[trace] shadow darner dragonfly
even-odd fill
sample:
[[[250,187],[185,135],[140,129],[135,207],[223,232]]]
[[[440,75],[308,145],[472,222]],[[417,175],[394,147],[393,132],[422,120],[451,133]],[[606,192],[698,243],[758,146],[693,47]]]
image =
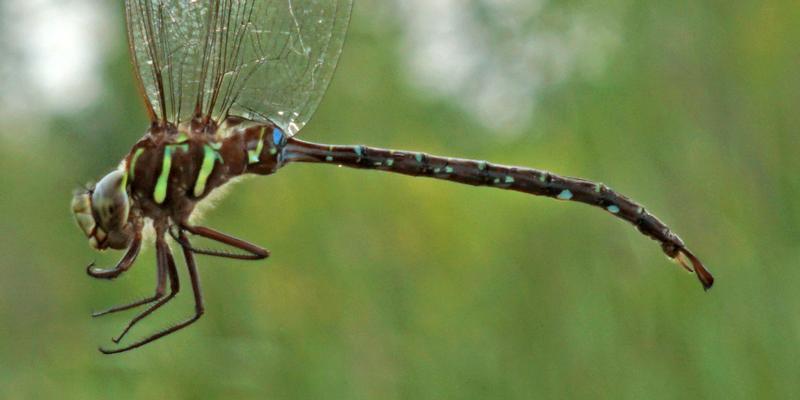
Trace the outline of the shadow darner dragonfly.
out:
[[[153,296],[93,314],[99,316],[148,305],[112,340],[118,345],[133,326],[174,298],[180,288],[177,267],[167,239],[171,236],[183,253],[194,296],[195,309],[191,318],[123,347],[99,349],[104,353],[118,353],[137,348],[188,326],[202,317],[205,309],[194,255],[256,260],[270,256],[266,249],[217,231],[190,223],[194,208],[213,191],[242,174],[268,175],[291,163],[316,163],[384,171],[515,191],[592,205],[634,225],[641,233],[659,242],[665,254],[696,274],[705,289],[711,288],[714,279],[678,236],[642,206],[600,183],[562,176],[541,170],[374,147],[318,144],[303,141],[295,137],[314,112],[330,82],[344,42],[353,0],[126,0],[125,6],[130,55],[151,126],[115,169],[90,188],[77,192],[72,200],[73,215],[95,249],[128,250],[115,267],[105,269],[89,264],[87,273],[97,279],[115,279],[131,268],[141,249],[145,224],[151,222],[155,232],[157,283]],[[203,249],[191,244],[197,236],[229,246],[234,252]]]

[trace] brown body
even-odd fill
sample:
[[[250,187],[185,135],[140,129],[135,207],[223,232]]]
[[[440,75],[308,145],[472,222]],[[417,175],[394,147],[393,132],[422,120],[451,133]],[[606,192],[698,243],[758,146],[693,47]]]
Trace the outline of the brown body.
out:
[[[659,242],[665,254],[696,275],[706,290],[713,285],[713,277],[677,235],[644,207],[603,184],[577,178],[567,177],[532,168],[508,166],[481,161],[443,157],[423,153],[366,147],[316,144],[289,137],[275,124],[253,122],[239,118],[227,118],[219,126],[199,118],[177,127],[170,124],[155,124],[133,148],[122,164],[122,169],[113,172],[98,185],[105,196],[98,196],[98,203],[109,205],[102,198],[131,199],[125,227],[116,224],[117,229],[91,230],[91,221],[84,223],[87,236],[106,231],[108,238],[124,237],[132,231],[129,242],[118,240],[95,240],[103,246],[129,250],[113,269],[97,269],[91,264],[87,272],[95,278],[114,279],[132,265],[141,247],[141,233],[145,219],[151,219],[156,232],[158,279],[156,293],[153,297],[95,314],[102,315],[157,302],[131,321],[121,335],[113,340],[118,343],[132,326],[171,299],[179,291],[177,271],[165,237],[170,233],[182,248],[190,274],[196,304],[195,315],[184,322],[120,349],[100,351],[111,353],[126,351],[143,345],[191,324],[204,313],[203,303],[193,255],[198,254],[241,259],[261,259],[270,255],[266,249],[211,229],[191,225],[189,219],[197,204],[212,192],[232,179],[246,173],[270,175],[287,163],[296,162],[320,163],[427,177],[465,184],[517,191],[534,195],[584,203],[601,208],[618,218],[633,224],[641,233]],[[190,244],[190,234],[221,243],[244,253],[197,249]],[[101,228],[112,225],[106,221],[118,221],[113,210],[97,206],[102,211],[92,214]],[[172,291],[165,296],[167,281]]]
[[[613,215],[632,224],[643,234],[660,243],[663,251],[668,257],[677,261],[687,270],[695,273],[706,291],[713,285],[714,278],[695,255],[687,249],[683,241],[669,227],[639,204],[603,184],[583,179],[558,175],[550,172],[526,167],[508,166],[481,161],[437,156],[423,153],[358,146],[321,145],[290,138],[285,150],[287,163],[293,161],[332,164],[362,169],[373,169],[415,176],[427,177],[465,184],[510,190],[562,200],[575,201],[601,208]]]
[[[145,306],[112,341],[117,345],[134,325],[170,301],[182,289],[168,237],[172,236],[182,252],[194,299],[194,313],[183,321],[127,345],[112,349],[100,348],[103,353],[121,353],[139,347],[193,324],[205,311],[195,254],[250,260],[266,258],[270,253],[261,247],[189,221],[196,205],[213,191],[243,173],[268,175],[290,162],[310,162],[384,171],[507,190],[592,205],[634,225],[641,233],[659,242],[664,253],[695,273],[705,289],[712,287],[714,278],[674,232],[641,205],[602,184],[535,169],[361,146],[341,146],[310,143],[292,137],[306,124],[319,103],[332,76],[344,42],[353,0],[299,1],[284,4],[252,0],[230,1],[180,1],[124,0],[132,65],[151,125],[117,169],[108,173],[94,186],[74,194],[72,208],[77,223],[95,249],[127,249],[125,255],[111,269],[88,265],[87,273],[97,279],[115,279],[133,266],[143,244],[142,229],[147,218],[153,221],[157,277],[155,291],[150,297],[92,314],[98,316]],[[232,248],[237,252],[193,248],[191,241],[198,236]]]
[[[199,129],[188,124],[178,128],[171,126],[161,127],[155,126],[135,144],[124,161],[128,172],[128,189],[132,200],[132,218],[151,218],[157,225],[182,224],[187,222],[196,205],[215,189],[223,185],[232,179],[246,173],[265,175],[273,173],[279,168],[279,153],[273,141],[273,131],[277,128],[273,125],[257,124],[239,119],[229,118],[218,129],[214,124]],[[219,156],[208,176],[202,192],[198,197],[193,190],[200,176],[204,160],[206,146],[210,146]],[[168,146],[172,146],[170,168],[165,199],[159,203],[154,197],[159,179],[164,172],[163,168]],[[257,162],[252,162],[249,153],[259,149],[259,141],[261,146]]]

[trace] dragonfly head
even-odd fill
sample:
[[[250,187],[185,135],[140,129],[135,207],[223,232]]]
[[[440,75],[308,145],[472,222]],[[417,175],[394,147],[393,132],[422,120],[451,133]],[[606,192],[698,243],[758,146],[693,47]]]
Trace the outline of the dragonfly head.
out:
[[[129,221],[130,201],[126,188],[127,174],[123,171],[115,170],[101,179],[93,188],[76,192],[72,201],[72,211],[79,226],[95,249],[102,250],[107,248],[118,249],[124,249],[129,245],[134,235],[132,225]]]

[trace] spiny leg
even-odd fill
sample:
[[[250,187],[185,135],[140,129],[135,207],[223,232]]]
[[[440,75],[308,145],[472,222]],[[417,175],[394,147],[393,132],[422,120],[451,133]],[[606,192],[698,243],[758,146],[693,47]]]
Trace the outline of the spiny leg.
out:
[[[168,245],[162,235],[157,241],[157,245],[159,256],[159,268],[168,271],[170,283],[170,294],[162,298],[156,303],[152,305],[131,320],[126,326],[120,335],[111,339],[115,343],[119,343],[134,325],[167,303],[177,295],[180,290],[180,285],[177,270],[173,256]]]
[[[198,272],[188,239],[181,230],[180,236],[182,248],[191,282],[195,301],[195,314],[188,319],[178,324],[143,339],[125,347],[116,349],[108,349],[100,348],[99,350],[105,354],[112,354],[124,352],[137,348],[189,326],[200,318],[204,312],[204,307]],[[186,246],[182,246],[185,242]]]
[[[212,229],[204,227],[185,225],[185,224],[180,227],[181,232],[178,238],[171,230],[170,233],[176,241],[178,241],[184,249],[196,254],[243,260],[257,260],[266,258],[270,255],[269,251],[259,246]],[[196,235],[224,244],[249,253],[250,254],[239,254],[229,253],[222,251],[193,248],[186,238],[184,230]]]
[[[157,248],[157,282],[154,295],[129,304],[116,306],[103,311],[93,313],[91,317],[98,317],[109,314],[134,308],[143,305],[151,303],[162,298],[164,295],[166,287],[167,273],[167,269],[164,263],[160,260],[161,254],[161,250]]]
[[[128,270],[132,266],[138,255],[141,249],[141,245],[142,239],[141,234],[137,232],[127,252],[115,267],[107,269],[96,268],[94,262],[93,262],[87,266],[87,274],[92,277],[99,279],[106,279],[110,280],[116,278]]]

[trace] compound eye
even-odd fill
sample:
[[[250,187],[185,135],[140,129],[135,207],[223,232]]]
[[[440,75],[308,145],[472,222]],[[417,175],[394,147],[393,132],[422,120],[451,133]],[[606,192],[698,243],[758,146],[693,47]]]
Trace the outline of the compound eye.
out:
[[[123,171],[113,171],[99,181],[92,195],[92,206],[98,218],[97,222],[105,231],[109,232],[120,231],[127,223],[130,206],[129,198],[125,189],[126,177]]]

